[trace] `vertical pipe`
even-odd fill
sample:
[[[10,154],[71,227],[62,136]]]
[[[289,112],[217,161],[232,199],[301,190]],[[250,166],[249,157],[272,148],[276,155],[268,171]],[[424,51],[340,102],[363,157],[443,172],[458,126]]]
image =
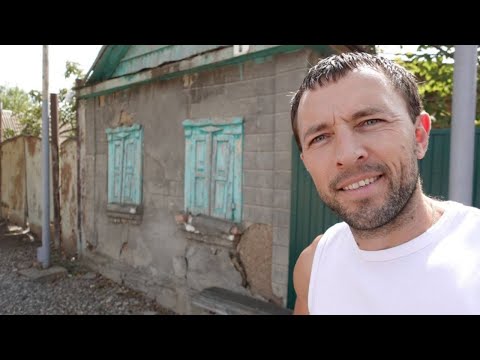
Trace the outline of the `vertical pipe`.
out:
[[[81,142],[82,137],[79,132],[86,130],[80,128],[84,123],[81,123],[79,115],[80,107],[80,103],[78,97],[78,89],[82,84],[80,79],[76,79],[75,90],[75,103],[76,125],[76,135],[77,155],[76,159],[77,167],[77,186],[76,190],[77,198],[77,255],[78,257],[82,256],[83,252],[82,235],[82,217],[81,219],[82,211],[82,195],[81,180],[83,179],[82,175],[81,160],[85,161],[81,156],[81,146],[84,146]]]
[[[58,116],[58,95],[53,93],[50,96],[51,131],[51,143],[52,165],[52,178],[53,198],[54,208],[53,206],[54,216],[54,235],[53,242],[56,248],[59,248],[62,254],[64,249],[61,240],[60,233],[61,231],[60,226],[61,222],[60,205],[60,192],[59,169],[59,149],[58,126],[59,121]]]
[[[466,205],[472,205],[475,131],[476,98],[477,76],[477,45],[456,45],[454,59],[454,73],[452,107],[452,118],[450,156],[449,183],[449,199],[460,202]]]
[[[49,103],[48,94],[48,69],[49,71],[48,62],[48,45],[43,45],[43,75],[42,98],[42,201],[42,247],[38,248],[37,257],[38,261],[41,262],[44,269],[50,267],[50,200],[49,171],[50,167],[49,160],[49,116],[48,107]]]

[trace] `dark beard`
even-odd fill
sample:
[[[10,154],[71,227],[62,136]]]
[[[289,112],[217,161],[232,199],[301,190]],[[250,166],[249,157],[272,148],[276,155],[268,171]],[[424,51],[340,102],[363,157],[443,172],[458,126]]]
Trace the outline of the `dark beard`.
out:
[[[372,171],[382,173],[388,183],[387,198],[383,205],[379,207],[373,207],[371,199],[365,199],[357,202],[357,211],[353,212],[346,209],[335,197],[329,198],[321,194],[319,195],[329,208],[336,213],[354,230],[374,230],[394,221],[406,206],[413,195],[419,184],[419,178],[418,163],[413,156],[409,167],[403,169],[399,177],[399,183],[394,185],[391,174],[388,168],[382,165],[365,165],[347,173],[343,173],[332,182],[330,189],[335,195],[337,192],[337,184],[346,178],[359,173]]]

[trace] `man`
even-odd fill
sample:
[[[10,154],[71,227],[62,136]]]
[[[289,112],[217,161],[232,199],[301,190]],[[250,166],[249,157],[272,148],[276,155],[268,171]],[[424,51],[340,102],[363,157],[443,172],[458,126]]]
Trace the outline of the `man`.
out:
[[[291,117],[293,131],[304,163],[314,182],[321,199],[344,220],[316,238],[300,255],[294,269],[294,286],[297,296],[293,314],[480,314],[480,210],[451,201],[438,201],[423,195],[417,162],[424,157],[427,150],[431,119],[423,109],[414,76],[400,66],[384,58],[364,53],[347,53],[328,57],[320,61],[309,72],[292,100]]]

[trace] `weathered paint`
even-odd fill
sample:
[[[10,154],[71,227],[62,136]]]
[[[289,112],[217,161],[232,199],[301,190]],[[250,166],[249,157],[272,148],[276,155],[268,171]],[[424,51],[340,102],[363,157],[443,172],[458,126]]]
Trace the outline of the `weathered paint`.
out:
[[[11,221],[21,226],[27,226],[27,221],[33,234],[41,237],[42,213],[42,195],[41,181],[42,177],[41,166],[41,139],[36,137],[26,136],[19,136],[8,140],[2,144],[2,216],[11,218]],[[52,198],[50,202],[50,220],[53,221],[53,203]],[[50,181],[51,193],[53,197],[52,185]],[[52,175],[50,168],[50,180]]]
[[[61,144],[60,149],[60,185],[61,237],[62,247],[66,254],[71,256],[77,253],[77,240],[78,236],[77,225],[77,218],[78,214],[77,205],[77,145],[76,140],[70,139]]]
[[[235,207],[233,201],[233,185],[234,153],[232,136],[213,133],[212,138],[213,145],[212,148],[212,161],[210,189],[211,206],[210,213],[213,217],[224,218],[234,220],[232,211]],[[237,189],[240,191],[241,187]],[[239,219],[235,221],[241,221]]]
[[[102,55],[95,62],[94,67],[90,70],[91,74],[88,80],[89,82],[93,83],[104,80],[110,78],[123,57],[128,51],[131,45],[107,45],[106,47],[101,49]]]
[[[26,187],[27,207],[26,211],[28,216],[28,221],[31,229],[34,234],[40,237],[42,233],[41,229],[42,225],[42,175],[41,160],[42,152],[41,139],[37,137],[30,137],[25,137],[25,151],[26,159],[25,163],[26,167]],[[50,221],[53,221],[54,217],[53,206],[53,193],[52,168],[50,168],[50,214]],[[50,164],[52,164],[51,155],[50,151]]]
[[[113,73],[112,77],[118,77],[134,73],[146,69],[157,67],[165,63],[177,61],[221,47],[221,45],[193,45],[189,46],[175,45],[137,45],[135,46],[131,46],[129,50],[122,59]]]
[[[243,155],[242,151],[243,135],[243,118],[234,118],[229,121],[218,119],[185,120],[183,124],[185,132],[186,155],[185,164],[185,209],[195,214],[204,214],[237,222],[242,221],[242,183]]]
[[[127,111],[121,110],[119,118],[118,123],[114,124],[115,127],[122,126],[132,126],[134,123],[134,119],[133,115],[128,113]]]
[[[241,63],[260,57],[267,57],[276,54],[297,51],[303,48],[303,45],[252,45],[249,53],[237,57],[233,57],[233,47],[228,47],[176,62],[172,64],[152,69],[129,75],[104,81],[104,82],[81,88],[78,92],[78,98],[85,98],[94,97],[107,94],[124,89],[136,85],[148,83],[154,81],[171,79],[191,73],[195,72],[208,70],[227,65]]]
[[[108,202],[118,204],[129,204],[140,205],[142,202],[142,186],[143,180],[142,176],[143,162],[143,129],[138,123],[131,126],[123,126],[112,129],[110,128],[106,129],[108,144]]]
[[[270,301],[280,304],[282,302],[273,294],[272,285],[272,241],[273,231],[271,225],[263,224],[253,224],[244,232],[237,247],[240,261],[245,270],[246,280],[251,291]]]
[[[24,137],[20,136],[7,140],[1,144],[1,151],[2,183],[1,187],[2,191],[1,196],[1,216],[20,226],[26,225],[26,204],[25,200],[26,196],[25,169],[25,141]]]

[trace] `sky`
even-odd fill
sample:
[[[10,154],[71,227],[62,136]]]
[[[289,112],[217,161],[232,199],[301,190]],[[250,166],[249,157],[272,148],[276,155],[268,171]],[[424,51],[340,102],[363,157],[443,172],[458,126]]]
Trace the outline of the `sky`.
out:
[[[0,85],[5,85],[10,87],[17,86],[26,91],[35,90],[42,91],[42,45],[0,45]],[[61,88],[71,88],[73,84],[74,79],[66,80],[64,76],[66,61],[71,61],[79,63],[80,67],[86,74],[95,60],[97,55],[103,45],[49,45],[49,93],[58,93]],[[391,58],[396,54],[400,52],[415,51],[417,45],[403,45],[403,49],[400,49],[400,45],[384,45],[382,48],[384,56]]]
[[[410,52],[415,53],[419,45],[380,45],[380,54],[381,54],[387,58],[391,59],[395,58],[398,54],[402,53],[406,53]]]
[[[35,90],[42,91],[42,45],[0,45],[0,85],[5,85],[11,87],[17,86],[26,91]],[[73,76],[69,80],[65,79],[66,61],[77,62],[82,70],[86,74],[95,60],[97,55],[103,45],[49,45],[49,93],[58,93],[61,88],[71,88],[74,81]]]

